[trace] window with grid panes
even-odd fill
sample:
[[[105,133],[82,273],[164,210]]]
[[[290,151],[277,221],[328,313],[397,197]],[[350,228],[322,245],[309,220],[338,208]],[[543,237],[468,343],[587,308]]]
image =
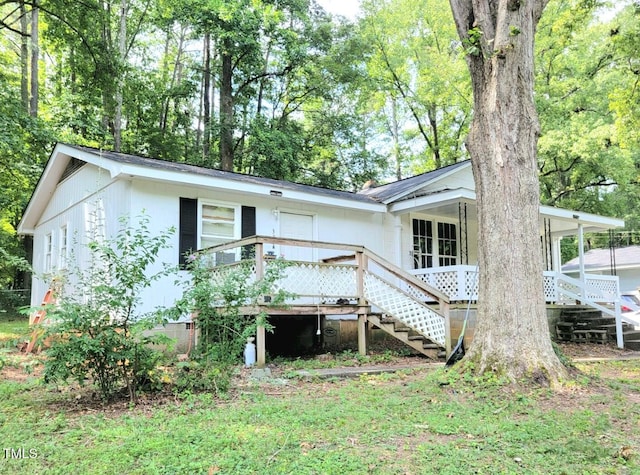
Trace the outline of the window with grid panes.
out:
[[[203,249],[228,242],[237,238],[236,207],[227,205],[202,203],[201,208],[201,216],[200,249]]]
[[[457,245],[456,224],[444,223],[438,222],[438,248],[439,266],[452,266],[457,264]]]
[[[413,219],[413,253],[414,269],[428,268],[433,266],[433,230],[431,221],[420,219]]]

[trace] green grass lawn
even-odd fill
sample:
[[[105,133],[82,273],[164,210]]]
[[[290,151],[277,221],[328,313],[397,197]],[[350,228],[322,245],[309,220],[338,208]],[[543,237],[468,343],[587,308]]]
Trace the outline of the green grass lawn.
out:
[[[86,389],[56,391],[19,372],[28,364],[7,354],[0,389],[0,438],[4,452],[0,454],[0,473],[103,474],[405,474],[627,474],[640,473],[640,360],[583,365],[584,377],[558,391],[543,390],[521,391],[495,381],[464,378],[440,369],[361,377],[353,380],[307,381],[280,378],[267,383],[251,381],[244,370],[234,382],[234,388],[226,400],[215,399],[207,394],[156,397],[142,400],[135,408],[121,402],[106,406],[91,401]],[[274,375],[290,374],[284,369]]]
[[[0,348],[12,346],[14,342],[21,338],[25,337],[29,332],[28,317],[24,316],[9,316],[0,314]]]

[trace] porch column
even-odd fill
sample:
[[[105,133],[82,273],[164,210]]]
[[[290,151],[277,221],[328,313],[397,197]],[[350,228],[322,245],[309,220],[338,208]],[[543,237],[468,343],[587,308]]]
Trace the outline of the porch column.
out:
[[[554,237],[552,241],[552,270],[557,273],[561,272],[561,244],[562,236]]]
[[[394,218],[395,241],[396,265],[401,268],[404,268],[403,264],[402,243],[402,224],[400,215],[395,215]]]
[[[584,235],[583,224],[579,223],[578,226],[578,234],[579,268],[580,279],[583,283],[587,281],[586,280],[584,265]]]

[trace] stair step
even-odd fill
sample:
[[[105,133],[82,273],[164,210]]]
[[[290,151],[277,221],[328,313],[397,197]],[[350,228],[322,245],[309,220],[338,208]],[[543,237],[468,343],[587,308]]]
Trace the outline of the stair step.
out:
[[[561,318],[569,320],[570,319],[597,318],[602,316],[602,312],[598,310],[590,309],[576,308],[571,309],[563,309],[561,313]]]
[[[368,316],[369,321],[374,325],[411,347],[422,354],[434,360],[445,357],[446,354],[441,346],[433,342],[426,337],[420,334],[396,319],[373,314]]]
[[[631,350],[640,351],[640,340],[630,340],[628,341],[624,341],[624,347],[627,349]]]
[[[632,331],[623,332],[623,341],[628,342],[640,340],[640,331],[634,330]]]

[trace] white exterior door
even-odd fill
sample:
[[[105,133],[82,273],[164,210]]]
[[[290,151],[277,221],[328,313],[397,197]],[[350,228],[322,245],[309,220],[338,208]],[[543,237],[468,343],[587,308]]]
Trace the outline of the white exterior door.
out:
[[[285,238],[308,240],[313,240],[314,236],[313,216],[309,215],[286,212],[280,212],[279,218],[280,222],[280,237]],[[312,261],[314,251],[310,248],[306,248],[295,246],[281,246],[280,253],[288,260]]]

